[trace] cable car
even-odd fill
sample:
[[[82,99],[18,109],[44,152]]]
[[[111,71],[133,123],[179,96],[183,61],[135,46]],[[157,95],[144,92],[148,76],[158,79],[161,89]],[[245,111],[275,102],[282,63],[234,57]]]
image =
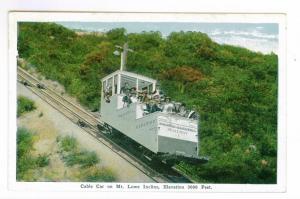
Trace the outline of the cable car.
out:
[[[102,121],[111,127],[117,130],[135,141],[155,154],[162,156],[178,156],[189,159],[199,159],[199,140],[198,135],[199,125],[199,118],[193,118],[189,116],[195,113],[184,113],[184,111],[176,111],[176,103],[171,103],[168,98],[163,95],[161,91],[158,91],[157,80],[142,75],[130,72],[124,70],[125,61],[121,53],[121,69],[114,72],[106,76],[102,80],[102,86],[101,105],[100,112]]]

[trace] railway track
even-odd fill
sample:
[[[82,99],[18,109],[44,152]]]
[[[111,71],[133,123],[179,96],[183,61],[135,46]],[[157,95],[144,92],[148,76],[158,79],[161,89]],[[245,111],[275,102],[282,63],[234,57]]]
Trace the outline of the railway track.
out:
[[[67,100],[54,91],[49,88],[42,88],[40,81],[23,69],[22,70],[19,66],[17,71],[18,75],[18,80],[22,82],[23,84],[27,84],[27,88],[37,95],[43,100],[67,117],[71,121],[76,124],[80,124],[79,121],[87,125],[78,125],[97,140],[103,144],[108,147],[115,153],[121,157],[133,166],[142,172],[154,181],[160,183],[165,183],[174,182],[174,178],[162,174],[156,171],[140,160],[115,143],[110,139],[107,138],[103,133],[99,133],[99,128],[98,130],[97,124],[103,125],[103,122],[90,113],[73,103]],[[185,179],[186,183],[190,180]]]

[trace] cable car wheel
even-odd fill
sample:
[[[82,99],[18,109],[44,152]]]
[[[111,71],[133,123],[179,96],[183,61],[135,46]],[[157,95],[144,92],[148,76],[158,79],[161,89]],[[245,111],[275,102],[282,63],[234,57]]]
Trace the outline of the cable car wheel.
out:
[[[113,129],[109,124],[105,123],[104,122],[103,129],[104,133],[108,134],[112,134],[113,133]]]

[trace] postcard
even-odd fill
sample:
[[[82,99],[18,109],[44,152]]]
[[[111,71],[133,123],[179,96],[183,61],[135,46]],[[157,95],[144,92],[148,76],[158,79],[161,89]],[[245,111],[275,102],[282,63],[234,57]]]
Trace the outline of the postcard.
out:
[[[9,12],[9,61],[10,91],[10,117],[9,148],[9,168],[8,181],[10,190],[23,190],[34,189],[48,191],[110,191],[127,192],[132,191],[165,192],[284,192],[286,185],[286,141],[284,110],[286,60],[285,43],[285,16],[281,14],[242,14],[160,13],[137,13],[107,12],[103,13],[65,12]]]

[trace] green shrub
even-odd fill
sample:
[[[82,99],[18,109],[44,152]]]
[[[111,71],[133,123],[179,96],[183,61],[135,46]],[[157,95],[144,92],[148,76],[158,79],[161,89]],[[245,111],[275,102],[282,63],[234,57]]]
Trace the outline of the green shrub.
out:
[[[17,180],[22,180],[27,171],[34,168],[35,166],[35,161],[31,154],[31,152],[33,149],[33,145],[34,141],[33,138],[33,134],[28,131],[27,129],[21,128],[17,130],[17,168],[16,172]]]
[[[79,165],[83,168],[89,167],[94,165],[98,163],[99,159],[96,153],[84,150],[82,150],[78,147],[78,143],[76,139],[76,138],[70,136],[66,136],[62,138],[58,137],[57,140],[62,153],[62,158],[66,164],[68,166]]]
[[[44,167],[49,165],[49,160],[50,162],[49,157],[48,155],[39,155],[36,159],[36,163],[38,167]]]
[[[36,107],[33,101],[23,96],[19,96],[17,99],[17,117],[19,117],[24,113],[32,111],[32,110],[36,109]]]
[[[78,152],[72,152],[64,156],[63,159],[65,162],[67,166],[72,166],[77,164],[81,166],[83,168],[89,167],[94,165],[98,163],[99,161],[99,159],[96,153],[94,152],[85,151],[82,151]]]
[[[84,176],[85,174],[83,181],[90,182],[112,182],[116,181],[116,178],[112,171],[108,169],[104,168],[91,168],[84,172]]]
[[[59,145],[61,150],[64,151],[68,152],[72,151],[76,151],[78,147],[78,143],[76,139],[74,137],[68,136],[64,136],[66,137],[61,138],[61,140],[59,140],[60,144]]]
[[[97,182],[110,182],[115,181],[115,176],[112,171],[108,170],[110,169],[96,167],[98,166],[97,165],[100,161],[99,157],[97,155],[94,151],[91,151],[83,150],[78,147],[78,143],[74,137],[67,136],[65,137],[60,137],[58,136],[56,140],[58,143],[60,147],[61,151],[61,158],[65,163],[68,167],[75,166],[77,165],[82,169],[80,174],[78,178],[82,181]]]
[[[33,138],[33,134],[31,132],[24,128],[18,128],[17,133],[17,157],[21,157],[27,154],[32,150],[33,150],[33,145],[34,141]]]
[[[47,166],[49,164],[49,160],[48,156],[44,155],[39,155],[38,157],[34,157],[32,154],[34,141],[34,134],[33,134],[28,130],[24,128],[19,128],[17,131],[17,165],[16,174],[17,180],[29,180],[33,181],[33,179],[24,179],[27,173],[31,170],[38,169],[38,168]]]

